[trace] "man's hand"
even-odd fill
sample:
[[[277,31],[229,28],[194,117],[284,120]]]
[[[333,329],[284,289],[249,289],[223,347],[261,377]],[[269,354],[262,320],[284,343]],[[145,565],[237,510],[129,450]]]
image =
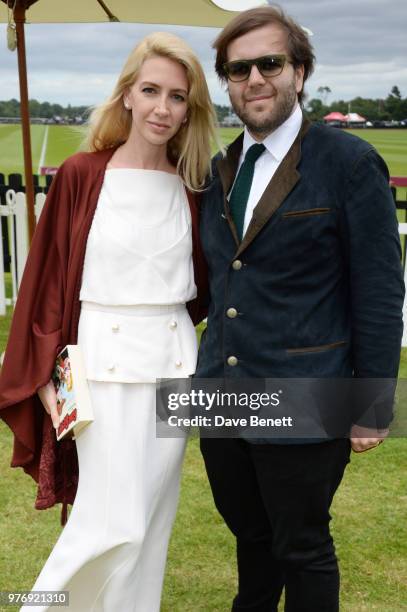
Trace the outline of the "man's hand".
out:
[[[363,452],[376,447],[388,436],[389,431],[388,429],[380,430],[368,428],[356,425],[352,425],[351,434],[350,438],[352,450],[357,453]]]
[[[51,417],[53,425],[56,430],[59,425],[60,419],[58,414],[57,407],[57,399],[55,390],[53,382],[49,381],[45,386],[41,387],[38,391],[38,395],[46,411]]]

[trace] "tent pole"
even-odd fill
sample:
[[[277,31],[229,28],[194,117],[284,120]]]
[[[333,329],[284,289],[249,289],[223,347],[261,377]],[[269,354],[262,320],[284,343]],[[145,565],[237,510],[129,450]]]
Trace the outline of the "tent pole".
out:
[[[24,26],[25,20],[25,8],[18,1],[14,10],[14,19],[16,26],[19,78],[20,90],[21,113],[23,144],[25,176],[26,198],[28,221],[29,243],[31,243],[35,227],[34,202],[34,192],[31,147],[30,122],[28,96],[27,73]]]

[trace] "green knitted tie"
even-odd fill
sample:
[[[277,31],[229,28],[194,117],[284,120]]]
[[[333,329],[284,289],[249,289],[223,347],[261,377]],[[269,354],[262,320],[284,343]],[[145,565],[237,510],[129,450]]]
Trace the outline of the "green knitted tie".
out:
[[[241,166],[233,187],[229,200],[229,204],[231,212],[236,228],[239,239],[242,240],[245,213],[253,178],[255,163],[266,147],[262,144],[253,144],[247,151],[243,162]]]

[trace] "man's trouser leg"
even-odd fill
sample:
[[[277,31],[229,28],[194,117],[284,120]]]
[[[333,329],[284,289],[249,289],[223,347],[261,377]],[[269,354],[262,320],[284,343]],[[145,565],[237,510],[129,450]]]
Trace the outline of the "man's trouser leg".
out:
[[[234,610],[247,610],[258,612],[270,612],[275,609],[278,592],[285,584],[286,612],[335,612],[339,607],[339,575],[335,551],[329,529],[329,508],[349,458],[350,446],[348,440],[336,440],[319,444],[285,445],[257,445],[234,439],[218,440],[202,439],[201,446],[216,505],[231,530],[237,536],[239,591],[234,603]]]
[[[280,569],[274,561],[271,554],[272,540],[271,527],[258,486],[255,470],[250,455],[248,445],[240,440],[232,439],[201,439],[201,447],[216,507],[237,539],[237,557],[239,580],[238,593],[234,601],[233,610],[246,610],[252,612],[277,612],[277,607],[283,588],[283,577]]]

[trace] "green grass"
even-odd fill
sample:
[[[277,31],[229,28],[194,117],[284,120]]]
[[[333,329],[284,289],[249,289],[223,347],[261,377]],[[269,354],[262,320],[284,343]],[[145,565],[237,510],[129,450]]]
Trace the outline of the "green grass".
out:
[[[407,444],[405,439],[390,439],[377,450],[353,458],[332,507],[333,521],[332,525],[342,572],[342,608],[344,612],[398,612],[407,609],[407,542],[405,533],[407,493]],[[161,612],[226,612],[235,593],[236,579],[233,538],[215,510],[196,439],[190,439],[184,465],[180,505],[171,541]],[[0,423],[0,590],[19,590],[30,588],[54,544],[59,532],[59,508],[40,513],[34,510],[35,484],[21,471],[8,468],[12,446],[12,439],[6,426]],[[357,130],[353,131],[373,143],[386,160],[393,175],[407,175],[407,132],[399,130]],[[83,135],[75,127],[50,126],[46,165],[56,165],[76,150]],[[18,126],[0,126],[0,172],[22,172],[20,134]],[[37,169],[44,133],[44,126],[33,126],[33,165]],[[6,317],[0,317],[0,351],[4,350],[11,317],[11,308]],[[240,130],[222,129],[221,135],[226,145],[235,138]],[[407,377],[407,349],[403,349],[399,376]],[[8,606],[4,611],[18,609]]]
[[[53,166],[58,166],[70,155],[74,153],[79,147],[83,139],[84,131],[78,127],[50,125],[48,135],[48,142],[44,165]],[[24,169],[21,125],[0,125],[0,172],[5,174],[16,173],[24,174]],[[32,158],[33,172],[37,174],[46,127],[42,125],[32,125],[31,130]],[[42,179],[41,184],[44,184]]]
[[[49,130],[48,143],[45,161],[45,165],[54,166],[59,166],[67,157],[66,151],[76,152],[80,147],[84,137],[84,129],[77,127],[55,126],[50,126]]]
[[[390,174],[396,176],[407,176],[407,130],[397,129],[393,130],[377,129],[356,129],[349,131],[373,144],[384,158],[389,167]],[[77,150],[83,138],[84,128],[69,126],[56,126],[49,126],[48,144],[45,165],[58,165],[67,157]],[[0,125],[0,171],[7,174],[11,172],[23,172],[21,127],[17,125]],[[31,127],[33,170],[37,170],[46,126],[35,125]],[[229,144],[242,130],[238,128],[220,128],[221,139],[225,145]]]
[[[372,144],[379,152],[386,161],[392,176],[407,176],[407,130],[401,129],[355,129],[348,132],[356,135]]]

